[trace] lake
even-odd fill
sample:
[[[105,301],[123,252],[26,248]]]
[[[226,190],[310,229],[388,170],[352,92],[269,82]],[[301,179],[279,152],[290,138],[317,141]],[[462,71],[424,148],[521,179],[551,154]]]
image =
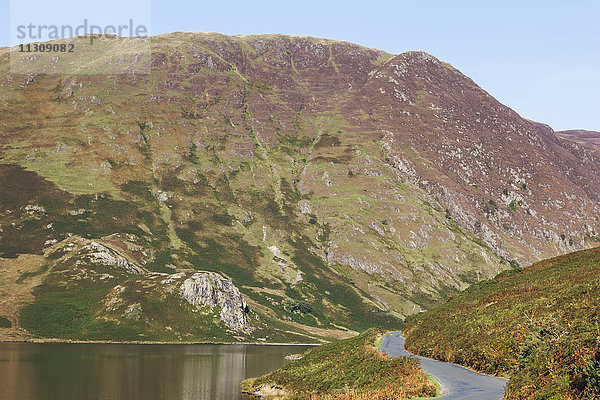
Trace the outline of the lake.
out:
[[[73,400],[100,399],[105,400],[120,399],[135,400],[169,399],[194,400],[240,400],[240,382],[249,377],[259,376],[283,366],[289,362],[283,358],[288,354],[301,352],[311,346],[293,345],[246,345],[242,344],[220,345],[150,345],[116,344],[0,343],[0,400]]]

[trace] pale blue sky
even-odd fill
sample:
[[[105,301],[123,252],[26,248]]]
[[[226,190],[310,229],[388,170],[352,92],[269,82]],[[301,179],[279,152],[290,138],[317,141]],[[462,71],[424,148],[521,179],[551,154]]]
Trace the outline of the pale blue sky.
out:
[[[395,53],[411,50],[424,50],[455,66],[503,103],[511,107],[525,117],[551,125],[555,129],[590,129],[600,131],[600,0],[530,0],[496,2],[448,0],[346,1],[307,0],[294,2],[276,1],[185,1],[107,0],[95,2],[68,0],[45,1],[13,0],[12,19],[8,0],[0,0],[0,45],[8,46],[15,25],[31,22],[49,24],[80,24],[85,17],[100,24],[119,23],[130,18],[148,25],[152,34],[179,31],[219,32],[227,34],[272,33],[297,34],[345,40]]]

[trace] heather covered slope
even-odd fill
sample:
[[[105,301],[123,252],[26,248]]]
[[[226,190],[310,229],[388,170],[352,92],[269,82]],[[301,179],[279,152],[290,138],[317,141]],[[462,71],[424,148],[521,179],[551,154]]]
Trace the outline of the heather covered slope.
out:
[[[15,267],[8,257],[39,257],[27,270],[31,272],[72,235],[88,240],[99,240],[110,249],[137,248],[127,259],[151,272],[213,271],[231,280],[248,301],[250,310],[283,323],[286,331],[301,331],[310,338],[327,336],[320,329],[350,333],[376,323],[395,324],[396,319],[430,307],[458,290],[513,266],[593,244],[598,238],[598,165],[556,138],[549,128],[523,119],[499,103],[455,69],[422,52],[411,52],[396,56],[344,42],[321,39],[275,35],[231,37],[215,34],[176,33],[145,39],[73,39],[81,62],[65,65],[64,58],[20,57],[17,64],[38,63],[46,73],[9,75],[9,49],[0,49],[0,160],[18,198],[4,203],[1,212],[0,253],[7,270]],[[19,195],[33,187],[18,184],[24,175],[55,197]],[[33,280],[54,280],[51,266]],[[99,310],[94,318],[106,317]]]
[[[509,399],[550,398],[564,399],[593,398],[599,397],[600,348],[599,313],[600,295],[600,247],[569,254],[537,263],[522,270],[504,272],[492,280],[482,282],[453,297],[450,301],[423,314],[408,318],[404,328],[407,349],[420,355],[465,365],[483,372],[510,377],[506,393]]]
[[[581,146],[590,148],[597,151],[600,150],[600,132],[583,130],[569,130],[567,131],[562,131],[556,132],[557,136],[565,141],[569,142],[573,142]]]
[[[282,368],[257,378],[251,378],[242,382],[242,398],[255,399],[257,394],[267,398],[298,400],[310,399],[317,400],[371,400],[421,398],[435,396],[437,391],[434,383],[419,369],[419,361],[410,357],[398,357],[394,358],[379,352],[378,347],[384,333],[382,329],[375,328],[367,331],[356,337],[322,345],[306,351],[301,358]]]

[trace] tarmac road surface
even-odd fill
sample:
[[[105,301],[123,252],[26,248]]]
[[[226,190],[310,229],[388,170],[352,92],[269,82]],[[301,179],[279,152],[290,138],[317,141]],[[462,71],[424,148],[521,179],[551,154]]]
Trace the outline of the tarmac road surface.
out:
[[[404,337],[402,337],[401,332],[394,332],[384,337],[379,349],[383,352],[393,357],[407,356],[416,358],[420,360],[422,370],[426,373],[434,378],[440,385],[442,392],[442,396],[435,399],[453,400],[457,399],[468,400],[498,400],[503,398],[505,390],[506,379],[494,377],[472,371],[456,364],[442,362],[428,358],[417,356],[410,353],[404,349]]]

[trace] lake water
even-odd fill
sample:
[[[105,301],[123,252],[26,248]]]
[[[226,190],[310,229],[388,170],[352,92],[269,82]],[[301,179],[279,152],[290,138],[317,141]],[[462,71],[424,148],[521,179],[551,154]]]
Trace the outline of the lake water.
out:
[[[134,400],[233,400],[240,399],[240,383],[243,379],[262,375],[289,363],[284,358],[286,354],[302,352],[310,346],[290,345],[281,346],[269,345],[138,345],[116,344],[0,343],[0,400],[111,400],[115,399]]]

